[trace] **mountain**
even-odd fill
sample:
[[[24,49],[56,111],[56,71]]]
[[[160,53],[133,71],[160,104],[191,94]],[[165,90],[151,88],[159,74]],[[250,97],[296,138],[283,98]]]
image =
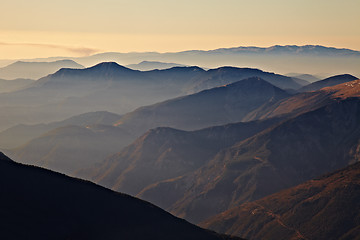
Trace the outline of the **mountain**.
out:
[[[200,130],[192,131],[183,131],[170,128],[158,128],[150,130],[144,135],[138,139],[119,153],[108,158],[104,161],[88,169],[79,172],[77,176],[88,178],[104,186],[134,195],[139,194],[142,190],[150,185],[163,180],[175,178],[193,171],[206,164],[208,160],[215,156],[218,151],[235,143],[254,135],[281,120],[278,119],[272,119],[270,120],[258,121],[246,123],[229,124],[224,126],[212,127]],[[165,199],[159,195],[163,201],[169,200],[170,196]]]
[[[322,79],[317,76],[316,76],[309,74],[292,73],[289,73],[285,75],[293,78],[302,79],[307,81],[311,83],[321,80]]]
[[[172,215],[151,204],[124,194],[114,192],[89,182],[68,177],[48,170],[16,163],[1,154],[0,159],[0,186],[1,202],[0,209],[2,216],[0,222],[2,229],[0,235],[2,239],[115,239],[155,239],[159,240],[164,239],[202,239],[206,240],[237,239],[202,229]]]
[[[83,66],[77,63],[72,60],[60,60],[52,62],[30,62],[18,61],[2,68],[0,68],[0,78],[7,79],[7,80],[19,78],[23,78],[38,79],[47,75],[55,72],[62,68],[84,68]]]
[[[247,115],[243,120],[246,121],[282,116],[295,116],[299,114],[314,110],[321,107],[325,106],[328,104],[336,102],[340,99],[352,98],[356,98],[360,96],[360,80],[353,80],[355,81],[347,82],[330,87],[323,88],[317,91],[300,93],[281,100],[270,105],[265,105],[255,110]]]
[[[236,206],[244,202],[258,199],[286,188],[294,186],[317,176],[337,169],[359,160],[360,127],[358,123],[360,119],[360,100],[356,98],[340,101],[307,113],[286,121],[257,135],[235,144],[231,147],[220,152],[204,166],[194,172],[172,182],[165,189],[161,189],[161,185],[157,188],[151,190],[153,195],[160,194],[167,195],[176,189],[179,198],[174,200],[172,205],[166,209],[192,222],[200,222],[211,216]],[[190,183],[196,179],[195,184]],[[180,190],[177,186],[182,186]]]
[[[194,50],[178,52],[159,53],[157,52],[142,52],[120,53],[113,52],[101,53],[90,56],[77,58],[71,58],[75,61],[87,66],[91,66],[100,62],[109,61],[114,61],[125,65],[143,61],[173,62],[186,65],[199,66],[207,68],[215,68],[221,66],[232,66],[256,68],[270,70],[277,72],[284,73],[300,72],[305,73],[324,76],[337,75],[345,72],[356,76],[360,76],[360,72],[358,67],[360,63],[360,52],[354,50],[316,45],[306,45],[302,46],[290,45],[276,45],[269,47],[243,47],[223,48],[205,51],[203,50]],[[50,58],[48,59],[38,59],[35,61],[52,61],[64,58]]]
[[[11,92],[23,89],[24,88],[29,86],[35,82],[34,80],[28,79],[22,79],[6,80],[0,79],[0,93]]]
[[[143,61],[137,64],[130,64],[125,66],[127,67],[135,70],[148,71],[158,69],[158,70],[167,69],[174,67],[185,67],[185,65],[175,63],[171,63],[154,61]]]
[[[0,119],[0,131],[18,124],[34,124],[42,122],[50,122],[69,117],[83,112],[108,111],[122,114],[132,111],[138,107],[152,104],[198,91],[239,81],[249,76],[261,75],[264,80],[271,82],[278,86],[287,87],[291,86],[301,87],[290,78],[254,69],[228,68],[222,68],[206,71],[198,67],[178,67],[162,70],[156,70],[143,72],[127,68],[108,61],[86,69],[68,69],[64,68],[55,73],[37,80],[32,86],[22,90],[5,94],[0,94],[0,111],[6,112],[6,116]]]
[[[80,126],[84,127],[96,125],[112,125],[120,119],[121,115],[104,111],[99,111],[95,112],[91,112],[78,115],[69,118],[62,121],[53,122],[44,124],[46,123],[32,125],[20,124],[0,132],[0,149],[10,149],[18,147],[33,139],[42,135],[49,131],[59,127],[63,127],[71,125]]]
[[[339,75],[330,77],[320,81],[315,82],[311,84],[304,86],[297,91],[302,92],[315,91],[320,89],[322,88],[334,86],[343,83],[353,81],[359,79],[349,74],[342,74],[344,75]]]
[[[247,79],[219,87],[207,90],[194,94],[169,100],[164,102],[140,108],[123,116],[116,125],[125,129],[129,129],[136,134],[141,134],[152,128],[163,126],[189,130],[193,130],[216,125],[220,125],[233,122],[239,122],[249,113],[263,105],[267,104],[271,104],[281,99],[288,97],[288,93],[257,77]]]
[[[298,89],[306,83],[281,75],[273,73],[267,72],[257,69],[247,68],[225,67],[222,67],[214,69],[209,69],[199,80],[194,83],[193,88],[196,92],[202,89],[207,89],[222,85],[230,84],[239,80],[253,77],[257,77],[261,78],[275,86],[284,89]]]
[[[54,129],[38,137],[31,140],[25,144],[14,149],[8,150],[5,152],[12,157],[15,161],[47,168],[56,171],[70,175],[74,175],[75,172],[83,168],[89,167],[103,159],[109,155],[118,152],[130,142],[134,140],[133,136],[127,132],[119,128],[105,125],[91,125],[86,127],[76,126],[65,126]]]
[[[200,224],[201,226],[229,234],[240,235],[249,239],[335,239],[358,239],[359,235],[360,223],[359,217],[360,209],[360,163],[356,163],[345,168],[299,185],[253,202],[243,204],[211,218]]]

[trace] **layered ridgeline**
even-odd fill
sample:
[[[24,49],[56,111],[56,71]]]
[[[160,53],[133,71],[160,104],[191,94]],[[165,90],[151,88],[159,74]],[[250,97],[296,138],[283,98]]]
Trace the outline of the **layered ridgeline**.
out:
[[[6,152],[15,160],[24,163],[45,167],[68,174],[72,174],[82,168],[87,168],[92,164],[101,160],[111,154],[118,152],[125,146],[135,140],[135,136],[140,136],[150,129],[161,126],[167,126],[188,129],[194,129],[240,121],[246,114],[263,105],[272,103],[289,96],[286,92],[259,78],[251,78],[221,87],[203,91],[195,94],[171,100],[151,106],[142,108],[134,112],[121,117],[115,114],[100,112],[79,115],[64,121],[46,124],[16,126],[0,133],[0,142],[3,147],[17,147]],[[113,122],[105,122],[103,118],[108,118]],[[113,127],[103,125],[115,123]],[[24,143],[25,139],[29,142]]]
[[[251,112],[265,105],[271,105],[282,99],[291,96],[287,92],[273,85],[258,77],[253,77],[230,84],[189,95],[173,99],[156,104],[140,108],[123,116],[116,125],[125,129],[131,130],[136,134],[141,134],[152,128],[161,127],[169,127],[187,130],[193,130],[216,125],[221,125],[229,123],[242,121]]]
[[[0,188],[1,200],[0,211],[2,216],[0,222],[2,229],[0,235],[2,239],[115,239],[152,239],[156,240],[175,239],[181,240],[194,239],[214,240],[221,239],[238,239],[222,235],[202,229],[172,215],[151,204],[121,193],[117,193],[91,183],[39,168],[17,164],[2,154],[0,154]]]
[[[247,138],[256,134],[280,121],[280,119],[270,119],[272,120],[256,121],[252,122],[231,124],[223,126],[213,127],[195,131],[185,131],[168,128],[158,128],[151,130],[127,147],[121,152],[90,168],[78,172],[78,176],[91,179],[102,185],[113,188],[118,191],[126,192],[133,195],[139,194],[145,188],[160,181],[175,178],[196,170],[203,166],[222,149],[230,146],[237,142]],[[170,201],[172,195],[167,195],[162,201]]]
[[[353,161],[358,161],[358,152],[360,140],[360,110],[359,106],[360,80],[359,80],[316,91],[314,96],[321,96],[322,101],[320,105],[311,101],[302,103],[303,113],[298,112],[279,123],[274,122],[266,126],[262,125],[265,121],[260,121],[252,123],[239,123],[245,127],[233,133],[238,136],[224,145],[213,147],[227,139],[226,126],[218,128],[219,132],[213,135],[209,132],[206,136],[215,138],[210,141],[203,138],[188,137],[189,133],[170,129],[160,129],[151,131],[121,152],[96,166],[94,171],[86,171],[96,181],[111,188],[135,194],[169,210],[173,213],[194,222],[199,222],[207,218],[244,202],[255,200],[285,188],[293,186],[322,174],[345,166]],[[246,124],[254,124],[253,127],[246,128]],[[299,97],[289,97],[288,102]],[[245,129],[254,130],[244,134]],[[190,149],[188,153],[182,149]],[[166,200],[159,196],[167,196]]]
[[[226,67],[206,71],[197,67],[176,67],[169,69],[143,72],[129,69],[114,63],[102,63],[93,67],[84,69],[62,69],[55,73],[40,79],[30,87],[23,90],[5,94],[0,94],[0,111],[8,113],[0,121],[0,128],[4,129],[18,123],[32,124],[42,122],[54,121],[60,118],[66,118],[80,113],[103,110],[119,113],[126,113],[138,107],[147,105],[190,93],[235,82],[250,77],[260,77],[274,85],[281,88],[299,88],[303,86],[291,78],[255,69]]]
[[[19,79],[9,80],[0,79],[0,93],[2,93],[11,92],[23,89],[29,86],[35,82],[34,80],[29,79],[25,79],[17,78]]]
[[[71,60],[59,60],[52,62],[32,62],[18,61],[7,66],[0,68],[0,78],[6,79],[8,80],[20,78],[37,79],[56,72],[62,68],[76,68],[81,69],[85,67]]]
[[[345,72],[352,74],[356,76],[360,76],[359,68],[360,62],[360,52],[348,49],[330,47],[315,45],[307,45],[303,46],[289,45],[282,46],[278,45],[265,48],[259,47],[243,47],[223,48],[206,51],[200,50],[166,53],[149,52],[123,53],[101,53],[90,56],[77,58],[72,58],[76,61],[84,65],[89,66],[106,61],[115,61],[124,64],[131,64],[140,62],[145,60],[150,61],[172,62],[190,65],[195,65],[209,68],[213,68],[217,66],[243,66],[256,67],[262,69],[270,69],[276,72],[291,73],[305,73],[325,75],[329,76]]]
[[[105,125],[109,125],[111,126],[117,122],[121,117],[121,115],[104,111],[98,111],[96,112],[92,112],[81,114],[65,119],[65,120],[47,123],[36,124],[32,125],[28,124],[19,124],[0,132],[0,149],[12,149],[20,146],[35,138],[39,137],[44,134],[57,128],[69,126],[76,126],[93,128],[94,126]]]
[[[49,131],[42,135],[27,142],[27,143],[16,148],[5,151],[11,158],[18,162],[43,167],[69,175],[73,175],[78,170],[89,167],[107,157],[119,151],[135,138],[132,135],[122,129],[108,125],[97,125],[84,126],[67,125],[63,127],[59,127]]]
[[[112,154],[117,152],[134,140],[135,136],[120,128],[112,126],[121,116],[110,112],[93,112],[75,116],[65,120],[47,124],[29,125],[18,125],[5,131],[0,134],[0,143],[3,148],[9,148],[4,151],[13,159],[18,162],[44,167],[70,175],[79,170],[88,167]]]
[[[271,240],[282,239],[357,239],[360,234],[360,164],[357,163],[346,168],[310,181],[289,189],[274,194],[257,201],[243,204],[237,207],[222,213],[207,220],[200,225],[217,231],[241,236],[251,239],[267,239]]]

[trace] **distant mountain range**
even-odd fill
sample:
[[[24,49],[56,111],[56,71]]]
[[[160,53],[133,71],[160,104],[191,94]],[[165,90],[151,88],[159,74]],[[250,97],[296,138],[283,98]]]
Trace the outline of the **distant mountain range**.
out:
[[[183,240],[187,239],[220,240],[241,239],[218,234],[202,229],[172,215],[151,204],[121,193],[117,193],[85,181],[68,177],[64,175],[40,168],[18,164],[0,153],[0,186],[1,202],[0,206],[1,218],[0,223],[2,227],[0,234],[1,239],[85,239],[89,240],[94,239],[131,239],[135,240],[146,239],[157,240],[168,239]]]
[[[32,79],[36,80],[49,74],[54,73],[62,68],[76,68],[81,69],[85,67],[71,60],[59,60],[52,62],[32,62],[18,61],[7,66],[0,68],[0,78],[10,80],[20,78],[25,78]]]
[[[217,231],[235,235],[240,235],[249,239],[267,239],[271,240],[282,239],[357,239],[359,236],[359,231],[360,223],[359,219],[360,207],[360,163],[356,163],[345,168],[312,180],[291,188],[274,194],[254,202],[246,203],[211,218],[200,225]]]
[[[222,66],[232,66],[258,68],[283,73],[298,72],[319,75],[323,77],[348,73],[360,77],[360,72],[358,67],[360,63],[360,52],[348,49],[328,47],[316,45],[306,45],[302,46],[290,45],[281,46],[277,45],[268,48],[256,47],[244,47],[224,48],[206,51],[197,50],[163,53],[151,52],[119,53],[113,52],[101,53],[86,57],[72,58],[71,59],[85,66],[91,66],[100,62],[109,61],[114,61],[125,65],[137,63],[145,61],[172,62],[187,65],[192,65],[201,66],[207,68],[214,68]],[[47,59],[29,59],[26,61],[52,61],[68,58],[49,58]]]

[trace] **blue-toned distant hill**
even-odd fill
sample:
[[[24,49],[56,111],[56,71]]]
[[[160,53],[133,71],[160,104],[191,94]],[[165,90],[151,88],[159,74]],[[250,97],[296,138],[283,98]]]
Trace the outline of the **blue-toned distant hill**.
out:
[[[57,71],[62,68],[76,68],[81,69],[85,67],[77,63],[72,60],[59,60],[52,62],[32,62],[18,61],[2,68],[0,68],[0,78],[6,79],[8,80],[20,78],[34,79],[38,79],[45,76],[49,74],[55,73]]]

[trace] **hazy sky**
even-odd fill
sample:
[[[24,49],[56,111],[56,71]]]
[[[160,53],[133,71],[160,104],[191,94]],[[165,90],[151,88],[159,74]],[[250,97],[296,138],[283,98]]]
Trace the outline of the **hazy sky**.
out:
[[[161,52],[197,49],[213,49],[223,47],[248,46],[269,46],[277,44],[295,44],[300,45],[315,44],[360,50],[360,0],[180,0],[60,0],[0,0],[0,58],[22,58],[52,56],[82,56],[97,52],[112,51],[126,52],[135,51],[157,51]]]

